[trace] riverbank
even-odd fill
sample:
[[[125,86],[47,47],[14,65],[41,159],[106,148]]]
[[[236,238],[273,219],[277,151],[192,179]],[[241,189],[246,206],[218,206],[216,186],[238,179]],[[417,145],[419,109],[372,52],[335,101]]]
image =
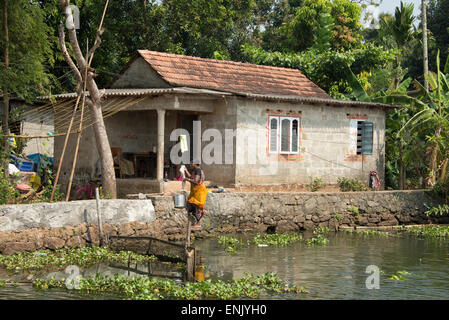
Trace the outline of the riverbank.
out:
[[[209,193],[206,204],[207,213],[202,222],[202,230],[194,231],[194,236],[199,238],[212,237],[225,233],[256,231],[287,231],[310,230],[320,226],[332,228],[363,227],[375,227],[417,224],[442,224],[449,223],[449,216],[428,216],[424,213],[432,207],[443,203],[441,199],[436,198],[431,191],[422,190],[404,191],[349,192],[315,193],[310,192],[286,193]],[[0,254],[8,255],[16,252],[100,244],[98,222],[95,200],[81,201],[0,206]],[[175,208],[174,199],[170,196],[147,195],[146,200],[101,200],[100,210],[103,220],[103,234],[127,236],[150,236],[167,240],[184,240],[187,220],[185,208]]]

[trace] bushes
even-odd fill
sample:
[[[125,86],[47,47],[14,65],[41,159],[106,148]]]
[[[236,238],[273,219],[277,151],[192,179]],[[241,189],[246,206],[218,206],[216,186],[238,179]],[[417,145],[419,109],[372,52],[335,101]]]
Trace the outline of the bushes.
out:
[[[433,191],[440,196],[444,197],[446,203],[449,203],[449,177],[446,177],[446,178],[442,180],[438,180],[435,184],[433,188]]]
[[[371,189],[363,183],[359,181],[356,179],[350,179],[342,177],[344,178],[338,178],[337,183],[339,184],[340,190],[343,192],[356,191],[368,191]]]

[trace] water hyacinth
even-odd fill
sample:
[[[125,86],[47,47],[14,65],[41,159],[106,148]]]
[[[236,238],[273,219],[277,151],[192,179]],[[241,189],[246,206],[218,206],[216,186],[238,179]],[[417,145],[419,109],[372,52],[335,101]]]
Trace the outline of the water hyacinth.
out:
[[[208,280],[201,282],[188,282],[183,285],[172,280],[160,279],[152,279],[141,277],[127,277],[123,275],[114,275],[114,277],[106,277],[99,274],[93,277],[86,279],[80,279],[78,292],[85,293],[103,293],[110,292],[115,293],[121,296],[125,299],[140,300],[176,299],[187,300],[210,299],[219,299],[224,300],[240,298],[246,298],[257,299],[263,290],[269,292],[278,294],[295,293],[307,293],[304,287],[290,286],[282,280],[274,273],[266,273],[258,276],[247,274],[241,279],[234,279],[230,281],[212,280]],[[63,281],[37,279],[32,284],[36,289],[45,290],[53,288],[65,288],[65,282]]]
[[[152,256],[140,255],[130,251],[125,251],[115,252],[106,248],[96,247],[78,247],[76,248],[65,248],[54,250],[42,250],[33,252],[19,253],[8,256],[0,255],[0,266],[9,271],[21,272],[26,271],[37,271],[49,268],[54,268],[61,269],[70,265],[76,265],[80,267],[86,267],[94,265],[101,262],[116,263],[134,263],[157,259]]]
[[[408,228],[403,228],[399,230],[416,236],[430,238],[449,237],[449,226],[429,225],[425,225],[427,226],[415,226]]]
[[[303,237],[299,234],[293,233],[278,233],[274,234],[258,234],[253,238],[252,242],[257,245],[263,245],[283,247],[290,245],[301,240],[302,238]]]

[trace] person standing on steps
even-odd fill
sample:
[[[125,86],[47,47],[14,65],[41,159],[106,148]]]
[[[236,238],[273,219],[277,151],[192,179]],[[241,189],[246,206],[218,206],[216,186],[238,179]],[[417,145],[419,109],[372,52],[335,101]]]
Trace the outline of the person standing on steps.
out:
[[[191,187],[187,202],[187,212],[193,214],[196,219],[196,223],[190,228],[195,229],[201,229],[201,222],[202,217],[208,212],[204,209],[207,196],[207,190],[204,184],[205,176],[203,171],[198,164],[191,162],[190,167],[190,171],[185,169],[186,178],[183,180],[191,183]]]

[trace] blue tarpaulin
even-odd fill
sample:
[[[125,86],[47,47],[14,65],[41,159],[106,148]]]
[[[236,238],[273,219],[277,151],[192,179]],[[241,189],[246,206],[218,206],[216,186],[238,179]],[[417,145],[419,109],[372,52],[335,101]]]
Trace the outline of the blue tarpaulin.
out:
[[[37,153],[33,154],[27,155],[27,158],[31,159],[33,162],[37,164],[37,169],[39,169],[42,165],[42,167],[46,167],[50,165],[53,165],[53,157],[49,157],[43,154]]]

